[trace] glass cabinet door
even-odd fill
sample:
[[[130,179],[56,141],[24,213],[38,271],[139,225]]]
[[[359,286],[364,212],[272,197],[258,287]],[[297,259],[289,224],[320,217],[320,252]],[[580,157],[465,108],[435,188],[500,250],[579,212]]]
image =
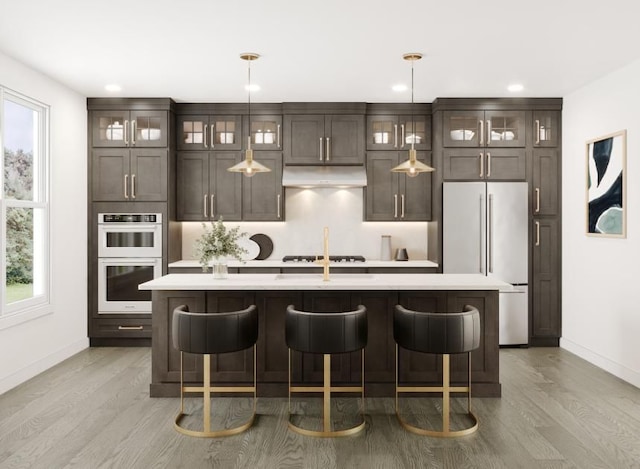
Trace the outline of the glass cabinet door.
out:
[[[130,120],[129,111],[92,111],[92,146],[97,147],[125,147],[129,146],[130,138]]]
[[[209,116],[209,123],[210,149],[221,150],[241,149],[242,145],[241,138],[242,134],[241,127],[242,116]]]
[[[400,141],[398,123],[398,116],[394,115],[369,115],[367,118],[367,141],[366,150],[391,150],[398,149]]]
[[[255,116],[251,116],[251,122],[248,126],[250,134],[252,148],[258,150],[280,150],[282,147],[282,116],[278,115],[263,116],[259,115]]]
[[[558,145],[559,125],[559,117],[557,111],[534,111],[533,116],[533,143],[535,147],[555,147]]]
[[[485,145],[484,130],[484,111],[443,111],[443,143],[445,147],[479,147]]]
[[[485,133],[484,139],[487,147],[525,147],[525,111],[485,111],[485,123],[484,127]]]
[[[408,115],[399,117],[399,129],[400,135],[398,149],[409,149],[413,141],[415,150],[427,150],[431,148],[431,116],[417,115],[414,116]]]
[[[209,148],[210,139],[209,132],[209,116],[187,115],[183,116],[177,116],[176,122],[177,134],[177,148],[180,150],[204,150]]]
[[[167,111],[131,111],[131,146],[138,147],[167,147]]]

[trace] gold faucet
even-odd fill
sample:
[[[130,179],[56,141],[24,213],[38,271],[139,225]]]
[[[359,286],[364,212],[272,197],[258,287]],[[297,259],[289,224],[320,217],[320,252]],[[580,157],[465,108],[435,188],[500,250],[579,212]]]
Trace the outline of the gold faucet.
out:
[[[316,258],[315,262],[323,266],[323,281],[329,281],[329,267],[330,263],[329,256],[329,227],[324,227],[323,252],[323,258],[321,259]]]

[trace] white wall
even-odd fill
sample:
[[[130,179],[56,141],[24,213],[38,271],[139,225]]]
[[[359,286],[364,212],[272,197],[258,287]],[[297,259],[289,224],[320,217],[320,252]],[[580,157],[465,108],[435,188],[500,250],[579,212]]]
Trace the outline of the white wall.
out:
[[[640,388],[640,309],[638,305],[640,246],[640,94],[637,87],[640,82],[640,60],[629,65],[565,97],[563,111],[563,209],[563,329],[561,346]],[[627,239],[586,237],[585,232],[585,192],[586,170],[585,141],[595,138],[627,128]]]
[[[330,231],[330,241],[329,246],[331,255],[361,255],[370,260],[380,259],[381,251],[381,235],[391,235],[392,247],[392,256],[397,248],[406,247],[411,260],[427,260],[427,222],[363,222],[363,189],[335,189],[329,188],[307,189],[287,188],[285,192],[286,214],[286,222],[257,223],[259,222],[227,223],[231,227],[239,225],[250,236],[256,233],[265,233],[273,239],[274,249],[268,260],[279,260],[286,255],[322,255],[323,227],[328,226]],[[203,231],[200,223],[183,223],[183,259],[194,259],[193,244]]]
[[[50,169],[52,268],[52,313],[0,330],[0,394],[87,347],[87,263],[86,259],[87,233],[87,115],[85,98],[44,75],[0,53],[0,84],[44,103],[50,105]]]

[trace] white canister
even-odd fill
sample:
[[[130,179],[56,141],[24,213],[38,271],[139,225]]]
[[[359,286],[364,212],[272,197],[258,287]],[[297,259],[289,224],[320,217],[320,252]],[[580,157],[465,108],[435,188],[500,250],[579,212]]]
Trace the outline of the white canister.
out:
[[[380,259],[383,261],[390,261],[391,259],[391,236],[389,235],[382,235],[381,238],[381,255]]]

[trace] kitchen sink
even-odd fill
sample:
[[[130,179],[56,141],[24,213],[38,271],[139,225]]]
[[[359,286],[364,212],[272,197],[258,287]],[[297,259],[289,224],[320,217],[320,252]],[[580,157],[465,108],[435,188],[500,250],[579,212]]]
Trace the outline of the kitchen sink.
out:
[[[329,278],[331,282],[359,282],[367,280],[375,280],[377,275],[373,274],[364,273],[344,274],[331,274],[330,272]],[[275,274],[275,280],[283,281],[312,281],[310,282],[322,281],[324,275],[320,274],[288,273],[284,274]]]

